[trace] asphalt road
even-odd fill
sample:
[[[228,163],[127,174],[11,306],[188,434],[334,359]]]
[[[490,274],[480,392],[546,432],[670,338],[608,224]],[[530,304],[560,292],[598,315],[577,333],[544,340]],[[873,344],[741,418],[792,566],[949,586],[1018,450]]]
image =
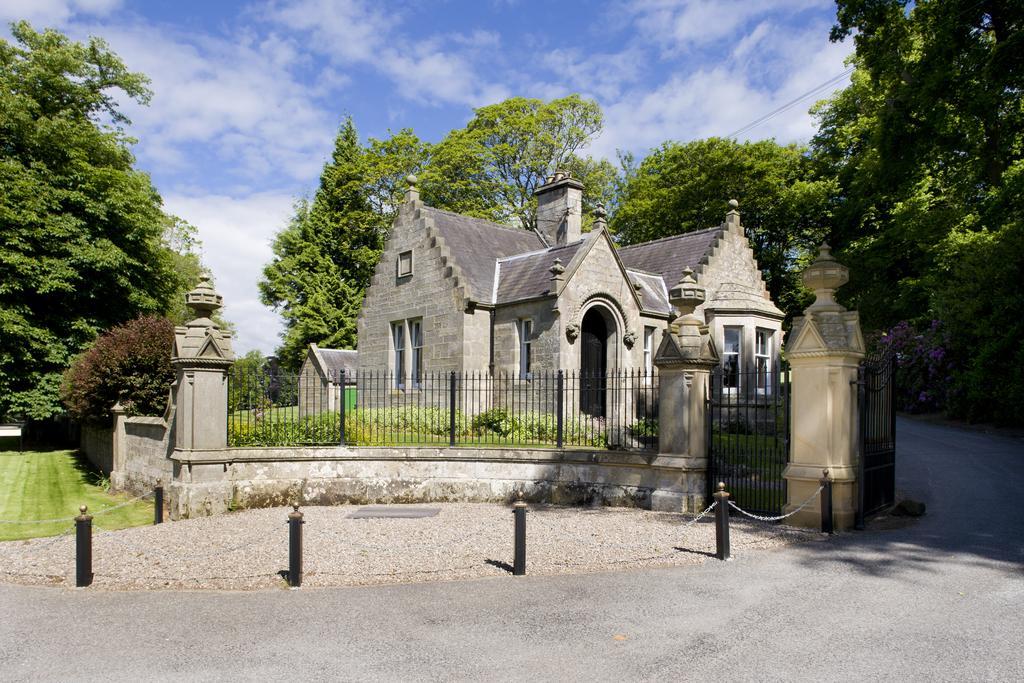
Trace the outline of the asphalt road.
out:
[[[900,490],[928,504],[928,515],[908,527],[837,535],[832,539],[685,568],[557,577],[526,577],[385,587],[236,593],[117,593],[0,586],[0,680],[97,680],[154,679],[543,680],[733,679],[749,680],[1024,680],[1024,466],[1024,441],[900,419],[897,427]]]

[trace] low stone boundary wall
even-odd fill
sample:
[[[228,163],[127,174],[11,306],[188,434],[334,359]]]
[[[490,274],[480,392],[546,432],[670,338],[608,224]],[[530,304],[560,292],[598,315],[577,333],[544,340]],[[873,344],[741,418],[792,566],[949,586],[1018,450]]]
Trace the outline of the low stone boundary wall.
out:
[[[82,424],[80,432],[79,449],[90,463],[105,474],[109,475],[114,468],[114,454],[113,437],[114,431],[112,427],[99,427],[87,424]]]
[[[242,448],[207,450],[173,451],[174,479],[167,490],[171,518],[213,515],[235,509],[300,503],[311,505],[432,502],[507,502],[520,487],[530,501],[572,505],[602,504],[668,511],[696,512],[703,508],[706,489],[705,459],[605,451],[502,449],[368,448],[329,447],[325,448]]]
[[[112,483],[116,489],[126,491],[138,495],[151,491],[158,479],[168,483],[173,475],[173,464],[170,457],[172,447],[171,440],[171,428],[164,417],[132,417],[124,419],[124,452],[118,467],[112,475]]]

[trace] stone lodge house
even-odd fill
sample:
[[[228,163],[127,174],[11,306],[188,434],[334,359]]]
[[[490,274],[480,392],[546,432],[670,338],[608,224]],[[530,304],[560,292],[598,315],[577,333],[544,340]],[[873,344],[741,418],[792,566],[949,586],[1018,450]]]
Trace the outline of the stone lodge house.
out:
[[[415,388],[422,373],[475,372],[531,378],[532,374],[560,370],[598,374],[618,369],[650,369],[672,314],[668,293],[689,269],[707,292],[706,302],[695,312],[706,321],[725,368],[725,387],[739,385],[741,370],[774,371],[779,354],[783,313],[771,302],[733,201],[722,225],[627,247],[618,247],[607,231],[602,208],[597,211],[592,232],[582,233],[582,182],[558,172],[537,190],[537,230],[526,231],[429,207],[420,200],[413,176],[366,295],[358,321],[359,370],[388,372],[396,390]]]

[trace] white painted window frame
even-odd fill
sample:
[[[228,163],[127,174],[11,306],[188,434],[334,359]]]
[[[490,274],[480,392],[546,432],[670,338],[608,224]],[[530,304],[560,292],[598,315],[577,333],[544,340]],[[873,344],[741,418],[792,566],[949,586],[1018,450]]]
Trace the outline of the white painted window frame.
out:
[[[519,379],[532,379],[532,351],[534,323],[533,318],[521,318],[517,320],[517,326],[519,346]]]

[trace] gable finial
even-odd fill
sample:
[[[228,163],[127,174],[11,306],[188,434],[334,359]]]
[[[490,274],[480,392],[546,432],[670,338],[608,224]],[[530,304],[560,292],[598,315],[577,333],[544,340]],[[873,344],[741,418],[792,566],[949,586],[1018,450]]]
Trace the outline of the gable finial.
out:
[[[594,224],[593,226],[595,230],[600,229],[607,229],[607,222],[606,220],[607,212],[603,203],[598,203],[592,212],[594,217]]]
[[[726,224],[730,226],[740,226],[740,215],[738,210],[739,202],[735,199],[730,199],[728,202],[729,210],[726,215]]]
[[[405,202],[414,202],[419,201],[419,197],[418,180],[417,176],[413,174],[409,174],[406,179],[408,186],[405,193]]]

